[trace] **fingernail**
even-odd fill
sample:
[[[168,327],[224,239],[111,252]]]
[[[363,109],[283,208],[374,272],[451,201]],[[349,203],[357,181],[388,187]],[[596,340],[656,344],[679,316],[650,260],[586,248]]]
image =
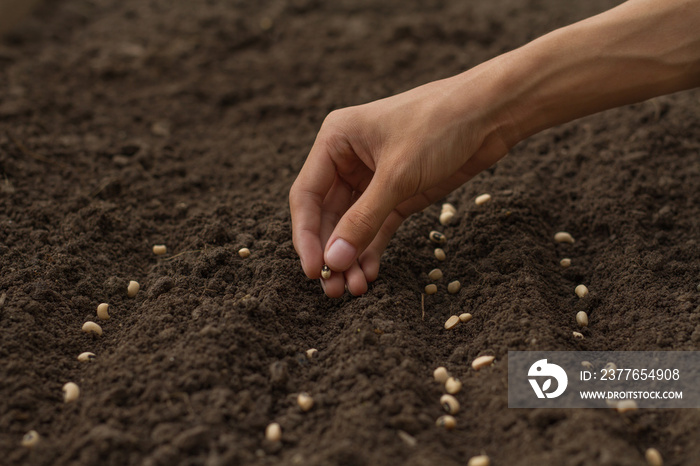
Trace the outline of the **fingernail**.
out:
[[[326,254],[326,262],[333,270],[346,270],[355,258],[356,250],[351,244],[341,238],[337,238],[333,243]]]
[[[324,292],[326,291],[325,283],[323,279],[319,279],[321,286]]]

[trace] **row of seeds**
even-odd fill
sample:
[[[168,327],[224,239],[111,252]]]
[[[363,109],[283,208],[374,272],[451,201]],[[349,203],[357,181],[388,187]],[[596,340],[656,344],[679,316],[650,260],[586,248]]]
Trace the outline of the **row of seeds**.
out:
[[[80,388],[75,382],[66,382],[62,388],[64,396],[64,403],[70,403],[76,401],[80,395]],[[41,437],[39,433],[35,430],[31,430],[23,436],[21,443],[22,446],[30,448],[35,446],[39,441]],[[99,336],[103,335],[103,330],[101,326],[93,321],[86,321],[82,327],[82,331],[91,334]],[[97,306],[96,313],[99,320],[105,321],[110,319],[109,308],[109,303],[102,303]],[[127,287],[127,296],[134,299],[140,290],[140,284],[136,281],[131,280]],[[77,360],[81,362],[86,362],[94,360],[97,356],[92,352],[83,352],[77,356]],[[158,256],[165,255],[168,248],[164,245],[153,245],[152,252]],[[250,256],[250,252],[248,248],[243,248],[238,251],[239,257],[244,258]]]
[[[633,400],[614,401],[610,400],[606,400],[611,407],[615,408],[618,412],[622,413],[637,410],[637,403]],[[649,466],[663,466],[663,461],[662,456],[658,450],[654,448],[648,448],[645,452],[645,458]],[[559,231],[554,236],[555,242],[560,243],[574,244],[575,240],[569,232]],[[586,311],[579,311],[575,317],[577,325],[583,328],[588,326],[589,320]],[[587,285],[580,284],[575,287],[574,292],[578,298],[583,299],[589,297],[589,291]],[[560,265],[565,268],[570,266],[572,262],[570,258],[564,258],[560,260]],[[616,370],[616,365],[610,361],[605,367],[606,370]],[[584,339],[584,334],[574,331],[573,336],[579,339]],[[593,367],[591,363],[583,360],[582,364],[584,367],[591,368]]]
[[[452,431],[457,425],[456,415],[460,408],[459,402],[455,396],[461,391],[463,384],[459,379],[451,376],[445,367],[441,366],[434,370],[433,375],[434,379],[443,386],[446,393],[441,396],[440,404],[447,414],[440,416],[436,421],[436,426]],[[440,225],[449,226],[456,214],[456,209],[452,204],[444,203],[439,218]],[[451,315],[444,325],[445,329],[453,329],[460,323],[469,322],[472,318],[471,313],[462,313],[458,315]],[[472,368],[477,371],[492,364],[495,358],[494,356],[481,356],[472,361]],[[478,455],[469,459],[468,466],[490,466],[490,458],[486,455]],[[447,243],[447,237],[439,231],[431,231],[428,238],[439,247]],[[428,273],[429,279],[433,282],[439,281],[444,277],[441,269],[435,269]],[[447,287],[448,294],[457,294],[462,285],[456,280],[449,283]],[[474,199],[477,205],[483,205],[491,200],[491,195],[483,194]],[[433,251],[437,260],[443,261],[447,258],[443,249],[438,247]],[[436,283],[430,283],[425,288],[425,293],[431,295],[437,293],[437,287]]]

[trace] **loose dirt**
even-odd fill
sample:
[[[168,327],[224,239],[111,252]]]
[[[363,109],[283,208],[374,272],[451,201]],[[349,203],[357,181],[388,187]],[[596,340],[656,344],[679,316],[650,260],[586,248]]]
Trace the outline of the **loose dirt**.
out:
[[[668,465],[698,464],[700,414],[695,410],[640,410],[622,415],[613,410],[507,409],[507,350],[698,350],[700,336],[700,92],[686,92],[603,113],[540,133],[514,148],[508,157],[448,197],[458,210],[451,226],[439,226],[440,204],[410,218],[397,233],[382,260],[380,277],[363,297],[325,298],[318,283],[305,279],[292,246],[287,194],[325,115],[333,109],[384,97],[464,70],[553,29],[612,7],[617,1],[501,0],[271,1],[69,0],[48,2],[0,44],[0,463],[11,465],[243,465],[462,465],[471,455],[488,454],[496,465],[641,465],[646,447],[657,447]],[[442,390],[432,379],[433,370],[442,364],[463,382],[455,431],[436,428]],[[101,301],[111,305],[101,338],[80,331]],[[427,235],[434,228],[447,234],[446,260],[438,263]],[[429,270],[439,266],[445,274],[436,295],[421,297]],[[61,387],[69,380],[80,385],[80,399],[64,405]],[[282,444],[267,443],[263,432],[271,421],[282,425]],[[474,318],[447,332],[443,325],[449,316],[469,312]],[[475,373],[470,361],[483,354],[496,356],[494,365]],[[33,428],[43,437],[32,450],[20,446],[22,436]],[[315,406],[306,414],[295,403],[299,392],[312,394]],[[553,234],[564,229],[577,238],[574,245],[554,243]],[[590,323],[584,330],[575,325],[576,312],[587,311]],[[582,301],[573,292],[577,284],[586,283],[591,295]],[[130,279],[142,284],[135,299],[125,295]],[[457,279],[463,286],[455,296],[446,293],[446,284]],[[488,191],[492,201],[476,207],[474,197]],[[93,362],[76,361],[84,350],[97,354]],[[151,253],[155,243],[168,246],[164,257]],[[319,357],[308,361],[305,350],[317,347]],[[236,253],[245,246],[252,252],[245,260]],[[573,259],[569,268],[558,265],[563,256]]]

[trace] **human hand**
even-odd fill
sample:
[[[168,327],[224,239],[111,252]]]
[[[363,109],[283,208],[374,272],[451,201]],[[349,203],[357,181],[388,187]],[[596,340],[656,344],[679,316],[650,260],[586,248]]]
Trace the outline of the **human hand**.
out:
[[[367,104],[335,111],[326,118],[307,159],[290,191],[290,201],[294,244],[306,276],[317,279],[325,262],[332,271],[331,278],[320,281],[324,290],[329,297],[341,297],[346,287],[354,295],[363,294],[378,275],[381,255],[400,224],[411,214],[431,205],[504,156],[510,147],[501,134],[494,103],[485,98],[487,88],[476,84],[489,73],[477,70],[457,77],[431,83],[392,97]]]

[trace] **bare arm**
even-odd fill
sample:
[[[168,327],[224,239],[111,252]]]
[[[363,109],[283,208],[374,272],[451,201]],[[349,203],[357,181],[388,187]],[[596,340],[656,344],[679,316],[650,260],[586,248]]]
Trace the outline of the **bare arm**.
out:
[[[290,192],[294,244],[308,278],[319,278],[322,264],[327,263],[334,274],[321,282],[328,296],[342,296],[345,284],[353,294],[362,294],[378,274],[380,256],[403,219],[437,201],[504,156],[514,144],[543,129],[599,111],[700,85],[700,0],[630,0],[616,8],[544,36],[520,48],[486,62],[459,75],[422,86],[390,98],[333,112],[325,121],[306,162]]]

